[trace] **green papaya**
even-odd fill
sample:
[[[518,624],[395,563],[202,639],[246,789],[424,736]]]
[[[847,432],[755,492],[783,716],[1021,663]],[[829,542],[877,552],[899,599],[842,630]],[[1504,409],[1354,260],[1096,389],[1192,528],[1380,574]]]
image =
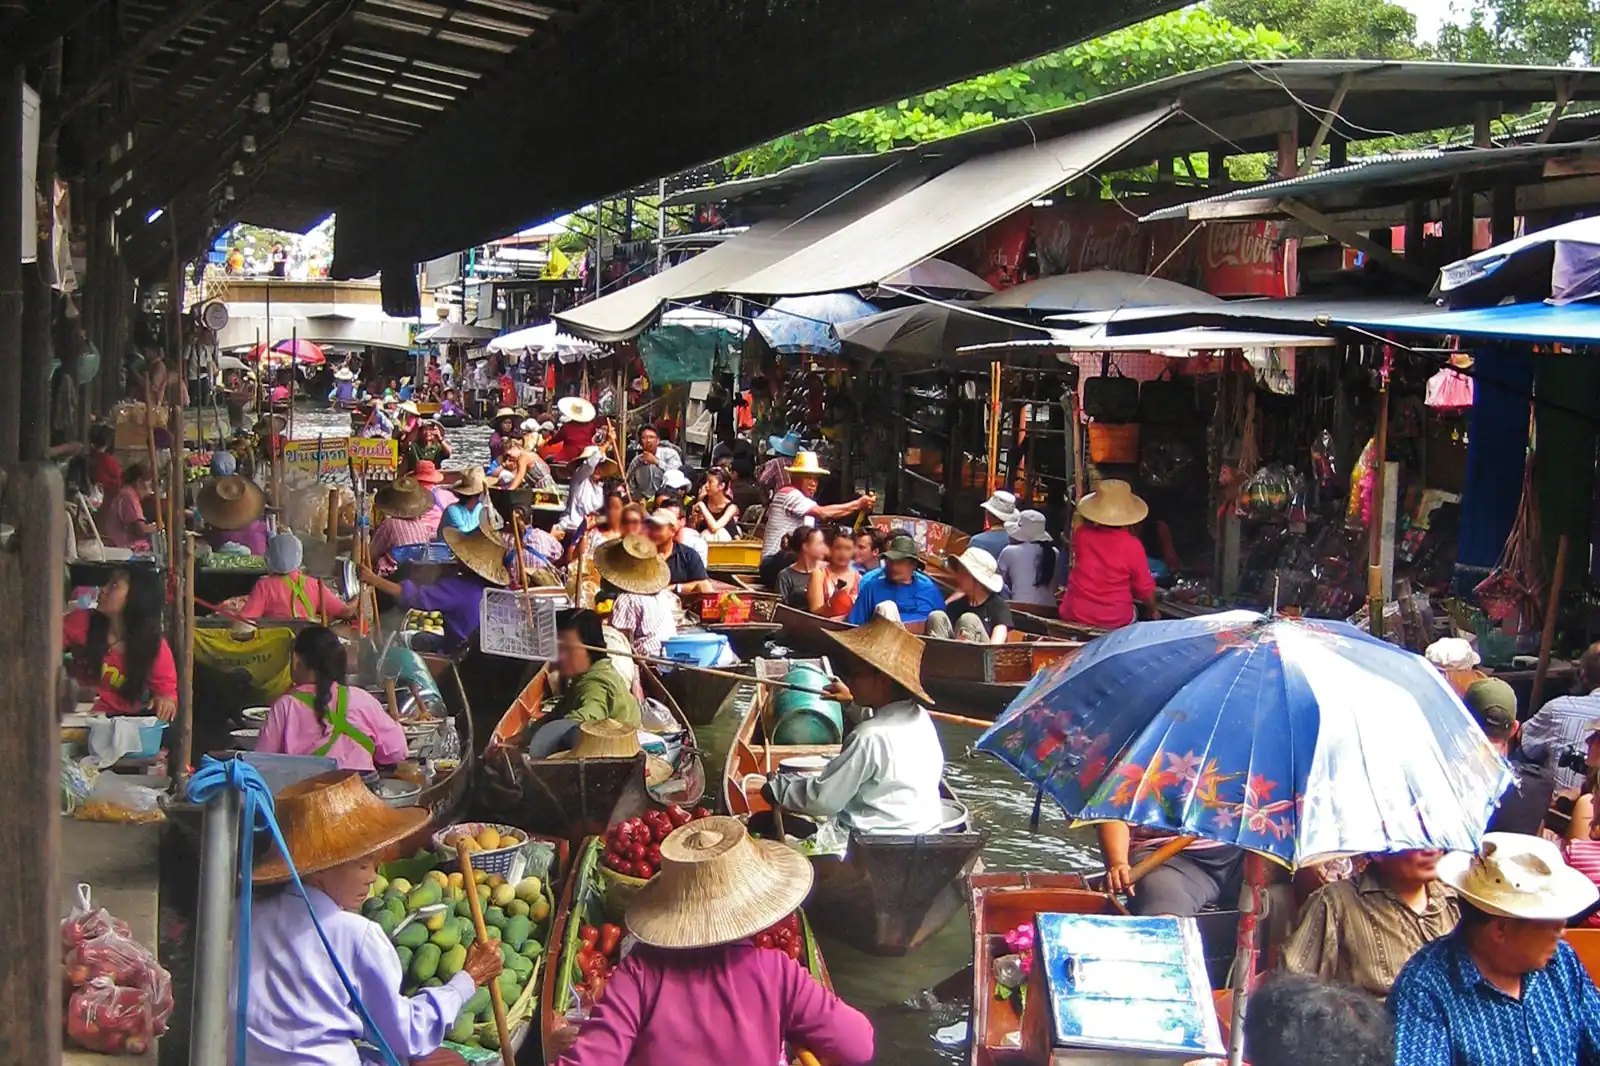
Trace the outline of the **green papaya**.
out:
[[[406,899],[405,904],[407,912],[413,912],[423,907],[439,903],[442,898],[442,890],[437,881],[429,880],[413,889]]]
[[[431,935],[430,942],[444,951],[448,951],[458,945],[460,941],[460,929],[454,920],[447,919],[443,926]]]
[[[416,949],[409,972],[414,979],[420,982],[425,982],[436,974],[442,955],[440,949],[434,945],[428,943],[424,943]]]
[[[491,994],[488,988],[484,986],[477,989],[472,996],[467,1000],[462,1009],[463,1016],[470,1015],[478,1015],[491,1008]]]
[[[475,1019],[472,1014],[463,1011],[448,1033],[447,1040],[459,1044],[463,1044],[474,1036]]]
[[[403,974],[409,967],[413,956],[413,952],[411,948],[401,946],[397,946],[397,954],[399,958],[401,967]]]
[[[376,914],[370,917],[380,926],[386,936],[392,934],[398,922],[394,915],[386,909],[380,907]]]
[[[459,930],[459,943],[465,947],[469,947],[476,941],[476,931],[474,925],[469,916],[455,919]]]
[[[440,977],[447,981],[461,971],[464,966],[466,955],[466,949],[458,944],[443,952],[440,962],[438,973]]]
[[[521,993],[522,987],[514,972],[510,970],[503,970],[497,979],[500,985],[503,1001],[508,1005],[514,1002]]]
[[[532,924],[531,919],[525,916],[517,916],[508,919],[503,931],[503,940],[514,949],[519,951],[527,941],[532,930]]]
[[[394,936],[395,944],[415,950],[428,942],[429,934],[425,926],[419,921],[411,923]]]
[[[507,971],[510,969],[513,958],[517,957],[517,953],[507,944],[502,942],[499,947],[503,965]]]
[[[496,906],[491,906],[484,911],[484,919],[486,926],[492,926],[504,930],[508,920],[504,910]]]

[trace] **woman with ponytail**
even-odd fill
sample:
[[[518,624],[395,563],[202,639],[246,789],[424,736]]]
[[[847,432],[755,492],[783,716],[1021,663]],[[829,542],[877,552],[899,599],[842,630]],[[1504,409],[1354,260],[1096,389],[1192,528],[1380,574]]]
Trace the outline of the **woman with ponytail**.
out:
[[[254,749],[260,752],[335,758],[338,768],[371,774],[378,766],[393,766],[406,759],[408,752],[403,730],[370,692],[343,684],[347,666],[345,649],[337,635],[324,626],[308,626],[296,636],[290,672],[295,686],[273,704]]]
[[[93,713],[113,715],[155,715],[169,722],[176,712],[177,678],[173,653],[161,633],[161,617],[166,602],[160,577],[149,568],[114,568],[93,610],[76,610],[63,620],[63,645],[73,658],[72,673],[76,680],[96,688]]]

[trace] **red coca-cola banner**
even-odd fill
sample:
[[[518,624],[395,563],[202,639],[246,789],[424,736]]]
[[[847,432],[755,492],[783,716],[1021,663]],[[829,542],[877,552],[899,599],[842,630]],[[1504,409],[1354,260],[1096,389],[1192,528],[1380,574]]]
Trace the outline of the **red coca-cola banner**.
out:
[[[1042,274],[1046,276],[1103,269],[1143,274],[1149,270],[1152,241],[1151,227],[1140,225],[1132,213],[1110,200],[1067,204],[1035,213],[1034,228],[1037,254]]]
[[[1284,297],[1288,295],[1285,246],[1282,223],[1266,221],[1210,222],[1192,240],[1200,243],[1197,263],[1201,287],[1211,294],[1221,296],[1257,296]]]
[[[1021,275],[1032,224],[1032,211],[1024,208],[994,224],[973,239],[976,249],[975,263],[970,267],[998,291],[1016,285],[1025,279]]]

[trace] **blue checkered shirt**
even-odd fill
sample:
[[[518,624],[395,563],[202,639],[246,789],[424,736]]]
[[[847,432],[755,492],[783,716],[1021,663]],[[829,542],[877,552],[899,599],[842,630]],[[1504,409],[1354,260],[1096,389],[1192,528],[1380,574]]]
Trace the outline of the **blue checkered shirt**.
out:
[[[1387,1002],[1396,1024],[1396,1066],[1600,1066],[1600,995],[1570,946],[1562,941],[1549,965],[1524,977],[1521,999],[1514,999],[1489,984],[1469,955],[1458,931],[1422,947],[1400,972]]]

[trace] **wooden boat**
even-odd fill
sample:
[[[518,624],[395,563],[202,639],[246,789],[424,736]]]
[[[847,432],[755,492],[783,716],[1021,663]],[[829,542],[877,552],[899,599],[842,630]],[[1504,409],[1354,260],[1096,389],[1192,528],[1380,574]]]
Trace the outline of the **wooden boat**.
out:
[[[815,883],[807,904],[820,927],[873,955],[905,955],[942,928],[963,906],[962,881],[978,864],[988,831],[972,828],[968,817],[959,817],[959,823],[946,831],[924,834],[851,834],[847,855],[812,857]],[[751,814],[772,809],[759,793],[763,779],[789,757],[839,754],[840,745],[769,745],[766,741],[771,725],[771,688],[754,684],[750,707],[735,737],[724,768],[724,806],[731,814]],[[795,660],[757,660],[757,674],[777,679]],[[940,789],[952,811],[966,813],[947,784]]]
[[[466,416],[459,412],[447,414],[437,414],[431,417],[436,421],[444,428],[458,428],[462,426],[466,423]]]
[[[601,832],[616,819],[633,815],[653,801],[691,806],[698,804],[705,791],[705,773],[692,727],[657,674],[641,665],[641,681],[646,695],[661,702],[679,723],[681,748],[674,775],[661,785],[645,786],[646,755],[612,759],[530,758],[519,748],[519,739],[528,726],[540,721],[549,685],[548,667],[540,670],[503,715],[480,760],[483,768],[478,793],[478,807],[502,821],[535,831],[563,836],[576,846],[586,837]]]
[[[556,907],[551,939],[546,948],[547,964],[543,973],[539,1001],[540,1023],[544,1061],[553,1062],[554,1035],[569,1023],[567,1018],[580,1010],[579,997],[573,982],[579,945],[579,930],[586,925],[597,926],[613,918],[604,910],[603,893],[597,870],[603,850],[603,839],[595,836],[583,842]],[[804,960],[810,973],[825,988],[833,990],[832,980],[804,909],[801,920],[805,943]],[[689,1053],[684,1061],[696,1061],[695,1056]],[[794,1058],[794,1048],[785,1060]]]
[[[437,416],[442,404],[437,401],[429,401],[413,400],[420,418],[431,418]]]
[[[447,711],[455,723],[461,755],[455,767],[447,773],[438,774],[418,795],[414,806],[429,810],[429,820],[414,833],[396,845],[395,854],[408,855],[429,842],[434,832],[463,818],[470,798],[470,789],[477,760],[471,709],[455,662],[451,657],[422,654],[422,658],[439,689]]]

